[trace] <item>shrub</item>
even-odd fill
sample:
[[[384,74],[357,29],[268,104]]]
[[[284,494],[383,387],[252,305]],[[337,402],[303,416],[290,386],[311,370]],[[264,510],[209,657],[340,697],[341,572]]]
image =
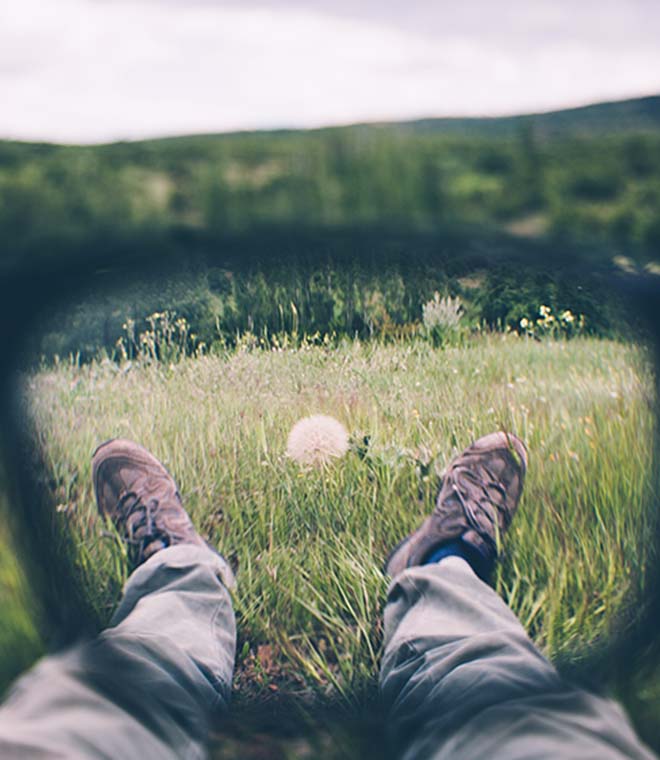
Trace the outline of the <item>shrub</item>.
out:
[[[423,324],[428,335],[436,346],[445,346],[458,336],[463,314],[463,307],[459,297],[453,298],[449,296],[440,297],[440,294],[436,291],[432,299],[422,306],[423,317]]]

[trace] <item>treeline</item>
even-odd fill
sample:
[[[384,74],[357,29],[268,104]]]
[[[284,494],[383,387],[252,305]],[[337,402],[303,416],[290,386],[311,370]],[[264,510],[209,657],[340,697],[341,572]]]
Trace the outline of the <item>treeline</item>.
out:
[[[143,325],[147,314],[174,309],[204,343],[230,342],[243,333],[395,335],[420,320],[422,307],[436,292],[462,298],[469,324],[513,329],[543,306],[585,315],[587,330],[606,335],[622,323],[603,284],[604,268],[617,252],[641,261],[660,257],[660,98],[539,116],[496,120],[435,121],[313,130],[198,136],[96,146],[68,146],[0,142],[0,272],[21,271],[43,276],[38,301],[58,290],[69,291],[77,271],[108,270],[108,262],[121,262],[122,275],[98,277],[91,293],[70,296],[68,308],[56,316],[47,309],[39,331],[47,335],[40,348],[46,355],[112,351],[127,318]],[[18,325],[31,318],[25,295],[20,295]],[[59,285],[52,279],[67,261],[68,273]]]
[[[520,237],[548,237],[612,244],[637,257],[654,257],[660,252],[660,131],[631,132],[597,137],[573,136],[545,137],[532,120],[523,120],[513,134],[491,137],[437,133],[427,127],[363,126],[300,132],[257,133],[195,137],[84,147],[0,143],[0,228],[4,264],[112,232],[128,236],[175,228],[221,233],[242,231],[257,225],[292,225],[334,228],[384,224],[391,228],[431,230],[457,225],[499,229]]]

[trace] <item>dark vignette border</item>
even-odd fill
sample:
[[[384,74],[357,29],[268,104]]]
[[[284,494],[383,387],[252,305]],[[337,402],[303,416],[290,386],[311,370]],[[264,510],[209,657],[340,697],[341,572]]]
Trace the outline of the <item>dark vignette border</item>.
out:
[[[53,256],[0,273],[0,484],[8,514],[0,516],[9,524],[23,570],[36,599],[39,630],[53,650],[98,631],[99,621],[95,619],[73,562],[74,553],[66,550],[70,539],[54,519],[45,468],[17,401],[17,374],[25,360],[25,345],[30,344],[44,315],[101,284],[104,288],[121,286],[122,281],[142,276],[165,276],[177,266],[153,244],[143,254],[110,238]],[[653,540],[655,545],[643,615],[635,626],[597,651],[574,677],[597,686],[598,674],[606,668],[617,673],[642,665],[645,660],[660,661],[660,585],[653,581],[660,576],[660,519],[656,518]],[[648,273],[616,272],[610,267],[600,265],[603,285],[621,298],[635,317],[634,328],[653,349],[655,373],[654,499],[660,499],[660,277]],[[333,237],[368,242],[363,230],[312,230],[299,225],[287,229],[246,231],[216,241],[217,249],[235,261],[236,251],[247,250],[251,256],[266,239],[271,250],[303,236],[317,242]],[[555,262],[557,267],[593,273],[594,261],[593,251],[573,248],[569,256]],[[506,251],[498,257],[498,266],[535,267],[519,257],[511,257]],[[407,243],[433,244],[433,234],[405,232]],[[403,233],[379,229],[375,234],[382,241]],[[194,258],[199,240],[184,241]],[[648,505],[657,516],[660,503]],[[282,704],[278,712],[287,712],[287,706]]]

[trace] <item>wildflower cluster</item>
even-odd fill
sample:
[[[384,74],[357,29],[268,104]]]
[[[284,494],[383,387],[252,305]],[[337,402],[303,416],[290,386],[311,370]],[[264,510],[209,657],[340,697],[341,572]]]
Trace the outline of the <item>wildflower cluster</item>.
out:
[[[459,297],[453,298],[449,296],[440,297],[440,294],[436,291],[432,299],[425,303],[422,308],[424,329],[435,345],[445,345],[458,334],[463,313],[462,303]]]
[[[281,332],[269,333],[265,328],[263,333],[259,336],[249,330],[236,334],[234,346],[239,353],[261,350],[276,352],[280,353],[290,351],[304,351],[320,346],[328,349],[334,347],[337,342],[337,336],[335,332],[327,333],[316,332],[309,334],[305,333],[301,336],[295,333]]]
[[[197,335],[190,331],[190,327],[185,317],[177,317],[175,312],[164,311],[151,314],[145,320],[148,328],[138,333],[135,320],[128,318],[122,326],[125,334],[115,342],[116,353],[120,361],[136,360],[148,363],[158,362],[173,363],[192,356],[198,357],[204,354],[206,347],[205,343],[199,340]]]
[[[566,309],[556,315],[552,311],[551,307],[544,305],[540,305],[537,318],[522,317],[519,323],[520,332],[534,338],[546,336],[557,337],[561,336],[571,337],[584,332],[586,320],[583,314],[575,315],[571,310]]]

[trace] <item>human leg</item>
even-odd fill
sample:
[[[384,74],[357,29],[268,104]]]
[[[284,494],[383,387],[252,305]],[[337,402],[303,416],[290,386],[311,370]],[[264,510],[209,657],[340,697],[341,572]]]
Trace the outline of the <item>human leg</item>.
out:
[[[151,758],[202,758],[209,724],[225,710],[229,698],[235,650],[235,625],[230,596],[221,579],[227,569],[223,559],[209,549],[184,545],[163,549],[134,571],[126,586],[124,597],[109,627],[94,640],[77,645],[65,653],[46,658],[17,682],[0,711],[0,756],[4,758],[114,758],[147,760]]]
[[[225,710],[229,698],[235,650],[235,623],[229,591],[234,578],[226,562],[197,536],[182,507],[172,480],[158,461],[140,457],[144,451],[116,445],[102,451],[95,461],[95,484],[100,510],[109,514],[126,537],[141,564],[130,577],[122,600],[108,628],[95,640],[81,644],[64,653],[45,659],[17,682],[0,711],[0,753],[1,757],[132,758],[202,758],[209,724]],[[124,510],[113,511],[121,501]]]
[[[649,758],[653,755],[639,742],[620,708],[610,701],[564,683],[552,665],[538,652],[509,608],[477,574],[484,576],[497,555],[497,533],[506,530],[519,502],[527,462],[526,453],[517,439],[499,433],[478,441],[452,464],[444,480],[433,515],[392,553],[387,565],[393,577],[385,613],[385,651],[381,671],[381,690],[394,736],[404,758],[525,758],[536,757],[601,758]],[[425,563],[443,547],[449,548],[440,562]]]
[[[433,564],[410,568],[399,574],[390,587],[385,614],[385,652],[381,672],[381,693],[390,715],[390,724],[404,758],[518,759],[541,758],[592,758],[598,760],[654,757],[637,739],[622,711],[615,703],[563,682],[553,666],[535,649],[518,620],[499,596],[460,558],[450,557]]]

